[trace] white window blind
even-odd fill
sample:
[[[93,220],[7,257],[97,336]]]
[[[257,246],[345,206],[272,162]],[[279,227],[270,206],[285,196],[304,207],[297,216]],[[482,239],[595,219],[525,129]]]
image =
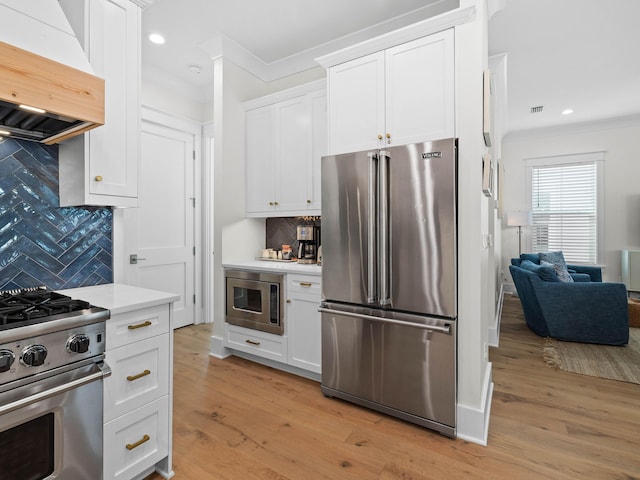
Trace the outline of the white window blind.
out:
[[[531,230],[533,252],[562,251],[568,263],[587,264],[596,264],[598,260],[598,166],[596,161],[589,162],[531,166],[530,176],[531,182],[530,198],[534,225]]]

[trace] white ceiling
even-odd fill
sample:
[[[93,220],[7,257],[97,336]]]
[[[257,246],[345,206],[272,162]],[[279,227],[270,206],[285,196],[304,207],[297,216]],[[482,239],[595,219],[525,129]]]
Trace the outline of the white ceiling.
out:
[[[505,7],[493,16],[489,25],[489,54],[507,53],[508,131],[514,132],[573,123],[591,122],[621,117],[640,117],[640,29],[636,26],[640,15],[640,0],[504,0]],[[142,57],[144,78],[161,83],[160,77],[184,85],[194,98],[204,101],[211,99],[213,80],[211,56],[221,37],[237,51],[242,50],[266,68],[285,73],[315,66],[314,58],[456,7],[460,0],[271,0],[155,0],[142,14],[143,35],[157,30],[166,36],[165,46],[152,45],[143,38]],[[544,105],[543,113],[530,114],[530,107]],[[565,116],[559,113],[566,108],[574,108],[574,114]],[[188,66],[198,66],[200,74],[193,73]]]
[[[506,0],[504,9],[494,14],[489,25],[489,55],[507,52],[508,129],[512,134],[521,131],[575,124],[609,121],[633,116],[636,123],[640,120],[640,29],[637,24],[640,17],[640,0]],[[533,106],[544,106],[542,113],[529,113]],[[567,107],[575,112],[569,116],[560,114]]]

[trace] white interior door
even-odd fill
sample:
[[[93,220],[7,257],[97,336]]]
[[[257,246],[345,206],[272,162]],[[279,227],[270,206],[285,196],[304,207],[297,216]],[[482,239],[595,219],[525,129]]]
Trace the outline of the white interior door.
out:
[[[129,236],[129,255],[137,255],[137,263],[129,263],[128,282],[132,285],[179,294],[181,299],[174,304],[175,316],[175,327],[193,324],[195,320],[195,220],[194,169],[194,134],[143,120],[142,125],[139,191],[139,207],[125,210],[125,235]]]

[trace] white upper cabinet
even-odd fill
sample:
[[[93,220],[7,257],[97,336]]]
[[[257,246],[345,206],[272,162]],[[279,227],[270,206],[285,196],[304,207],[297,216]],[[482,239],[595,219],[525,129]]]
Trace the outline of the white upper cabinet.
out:
[[[328,72],[329,86],[329,152],[334,154],[451,137],[455,136],[454,113],[454,29],[450,29],[398,45],[394,47],[330,67]]]
[[[246,143],[245,147],[246,167],[246,212],[248,217],[262,217],[308,215],[320,215],[320,157],[326,153],[326,94],[323,80],[251,101],[246,104]]]
[[[137,206],[138,188],[138,167],[140,124],[140,26],[141,16],[140,7],[128,0],[61,0],[60,2],[68,17],[89,58],[90,63],[96,74],[105,79],[105,125],[62,143],[59,148],[60,168],[60,206],[79,205],[95,205],[128,207]]]

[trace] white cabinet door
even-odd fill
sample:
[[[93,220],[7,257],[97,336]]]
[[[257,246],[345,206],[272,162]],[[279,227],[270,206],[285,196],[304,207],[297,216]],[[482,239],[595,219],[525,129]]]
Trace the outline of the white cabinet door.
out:
[[[296,96],[263,106],[246,110],[246,143],[245,147],[246,165],[246,216],[255,217],[310,215],[320,215],[321,204],[320,199],[320,159],[326,152],[327,135],[326,130],[326,92],[323,90]]]
[[[296,211],[305,210],[307,206],[307,180],[311,175],[311,131],[310,102],[306,95],[275,104],[275,111],[276,127],[274,136],[276,165],[275,172],[275,182],[276,188],[275,211]]]
[[[89,166],[90,190],[91,195],[110,195],[133,198],[137,197],[137,168],[139,127],[140,35],[140,8],[128,0],[103,0],[99,2],[92,2],[90,9],[90,62],[97,75],[105,79],[105,125],[88,133],[90,145],[90,162]]]
[[[287,275],[288,295],[285,330],[288,338],[288,347],[287,352],[289,364],[315,373],[321,373],[321,314],[317,311],[321,301],[320,288],[320,277]]]
[[[327,155],[328,150],[327,123],[327,98],[325,90],[310,95],[311,107],[311,122],[312,126],[311,141],[311,174],[308,178],[307,189],[307,209],[310,215],[321,215],[321,160],[322,156]]]
[[[392,48],[334,66],[329,69],[329,148],[331,154],[359,151],[394,145],[400,145],[455,136],[454,113],[455,78],[454,31],[451,29],[402,44]]]
[[[386,86],[386,129],[385,136],[387,145],[400,145],[444,138],[454,137],[454,52],[453,29],[445,31],[388,49],[385,53]]]
[[[246,112],[246,143],[245,147],[246,169],[246,207],[247,213],[258,214],[268,214],[274,211],[275,205],[275,181],[274,136],[274,119],[275,109],[271,105]]]
[[[91,131],[63,142],[59,145],[60,183],[60,206],[91,205],[137,207],[138,185],[138,167],[140,124],[140,43],[141,17],[140,8],[129,0],[60,0],[60,4],[67,13],[72,26],[83,46],[96,75],[105,79],[105,124]]]
[[[384,52],[379,52],[335,66],[329,69],[328,77],[329,127],[329,153],[334,154],[350,152],[376,148],[379,144],[378,136],[385,133],[384,114],[385,103],[384,98]]]

